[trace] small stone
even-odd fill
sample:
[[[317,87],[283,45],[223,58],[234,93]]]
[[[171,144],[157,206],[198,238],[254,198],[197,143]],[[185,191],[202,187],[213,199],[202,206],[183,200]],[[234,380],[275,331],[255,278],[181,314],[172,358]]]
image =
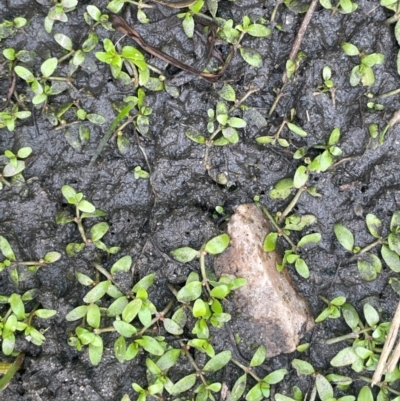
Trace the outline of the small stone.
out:
[[[254,204],[245,204],[237,207],[228,224],[228,233],[231,238],[230,247],[215,259],[214,268],[218,276],[225,274],[247,278],[247,284],[234,292],[231,297],[232,305],[230,325],[234,334],[238,334],[241,340],[239,345],[242,351],[252,354],[257,347],[261,345],[266,346],[268,357],[294,352],[302,336],[314,326],[314,322],[310,314],[306,300],[296,293],[286,269],[280,273],[276,270],[276,262],[280,263],[281,259],[277,252],[264,252],[263,243],[265,237],[270,231],[269,223],[264,216],[261,210]]]

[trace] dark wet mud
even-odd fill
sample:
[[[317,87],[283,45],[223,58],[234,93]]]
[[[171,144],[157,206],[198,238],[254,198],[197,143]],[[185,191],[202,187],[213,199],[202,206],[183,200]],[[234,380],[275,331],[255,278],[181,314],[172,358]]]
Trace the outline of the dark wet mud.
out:
[[[113,78],[109,66],[95,58],[95,51],[103,51],[102,40],[107,37],[115,43],[121,36],[119,32],[97,28],[99,43],[73,75],[73,84],[60,94],[49,97],[49,105],[56,108],[74,100],[87,112],[101,114],[107,121],[101,126],[85,122],[91,132],[90,141],[74,148],[63,130],[55,130],[42,107],[35,108],[29,100],[24,101],[32,117],[17,121],[15,130],[0,129],[0,153],[29,146],[34,150],[26,160],[23,184],[3,188],[0,192],[0,235],[7,239],[19,260],[38,260],[50,251],[61,252],[61,260],[22,277],[18,289],[14,286],[7,268],[0,273],[0,295],[20,294],[37,287],[36,301],[44,308],[58,310],[52,319],[37,319],[35,328],[44,330],[46,342],[39,347],[18,336],[15,349],[26,354],[22,368],[0,396],[3,401],[120,401],[125,393],[135,400],[138,395],[132,389],[133,382],[146,386],[145,354],[140,354],[130,362],[119,363],[113,354],[117,333],[103,333],[104,351],[101,363],[94,368],[86,350],[79,352],[66,343],[78,323],[66,321],[65,315],[80,304],[88,289],[77,282],[76,271],[94,277],[93,261],[97,261],[108,269],[122,256],[131,255],[133,262],[132,274],[121,278],[121,286],[128,289],[146,274],[155,273],[155,282],[148,295],[160,312],[171,298],[167,282],[179,288],[191,271],[198,269],[197,262],[182,264],[171,258],[169,251],[184,246],[199,249],[204,242],[224,231],[224,219],[214,211],[217,206],[222,206],[229,217],[235,205],[252,202],[256,194],[272,214],[284,210],[289,200],[272,200],[267,194],[279,179],[293,176],[299,164],[292,156],[297,149],[325,143],[335,126],[341,129],[340,147],[346,160],[327,172],[310,175],[310,182],[322,196],[317,198],[304,193],[293,210],[299,215],[313,214],[318,220],[302,233],[320,232],[321,242],[303,248],[302,255],[311,270],[307,280],[298,275],[292,265],[287,265],[298,292],[308,300],[313,316],[317,317],[325,305],[318,295],[330,299],[342,295],[361,312],[364,303],[369,302],[378,310],[383,321],[390,321],[396,308],[398,297],[389,284],[389,278],[399,276],[385,265],[375,281],[366,282],[360,275],[355,261],[348,263],[349,255],[334,238],[333,225],[339,221],[352,231],[357,245],[364,246],[374,241],[365,224],[365,216],[370,212],[381,218],[386,235],[393,213],[400,209],[399,128],[394,124],[381,145],[369,135],[368,126],[374,122],[382,130],[400,105],[399,95],[377,100],[385,109],[374,111],[367,107],[366,93],[383,94],[400,86],[396,63],[398,49],[393,26],[384,23],[393,13],[374,1],[360,0],[356,11],[350,14],[332,13],[318,5],[300,48],[307,54],[272,115],[267,116],[282,82],[285,65],[304,14],[297,14],[281,4],[268,38],[246,36],[241,45],[259,51],[263,64],[258,68],[249,66],[237,52],[220,82],[212,83],[169,65],[165,74],[174,92],[146,90],[145,104],[152,109],[147,134],[139,133],[131,124],[123,130],[129,144],[122,155],[114,138],[108,142],[93,166],[88,166],[99,142],[117,114],[112,105],[135,93],[132,85],[128,86]],[[0,22],[24,16],[30,23],[0,42],[0,48],[35,51],[36,55],[24,65],[38,74],[43,60],[67,54],[53,39],[55,32],[68,35],[77,49],[86,39],[89,28],[82,15],[90,3],[106,13],[107,1],[82,1],[68,15],[68,22],[56,22],[50,35],[42,26],[50,6],[50,1],[0,0]],[[320,373],[339,372],[356,380],[345,393],[355,395],[364,384],[350,368],[333,369],[329,362],[345,344],[325,345],[324,340],[351,331],[342,319],[329,319],[317,326],[303,341],[312,343],[308,351],[281,356],[264,362],[268,370],[287,368],[289,372],[275,391],[289,395],[294,385],[306,392],[314,385],[312,377],[298,376],[290,364],[293,358],[305,359]],[[121,14],[137,29],[147,42],[186,63],[202,70],[207,39],[200,28],[194,39],[187,39],[176,14],[179,10],[157,5],[145,12],[151,22],[142,25],[136,20],[136,6],[126,5]],[[71,210],[61,192],[62,185],[70,185],[107,214],[105,218],[85,221],[84,226],[88,229],[99,221],[106,221],[111,227],[102,240],[108,247],[119,246],[121,250],[110,258],[90,245],[77,255],[68,258],[64,249],[68,243],[81,241],[76,224],[56,225],[55,216],[63,210]],[[247,120],[247,127],[239,130],[239,143],[211,147],[191,141],[184,133],[189,129],[196,129],[207,137],[208,110],[218,103],[223,80],[232,85],[239,100],[252,88],[258,89],[245,100],[246,110],[237,109],[233,115]],[[385,55],[384,64],[373,67],[376,81],[372,87],[350,86],[349,75],[359,58],[345,55],[340,46],[342,42],[351,42],[367,53],[379,52]],[[251,0],[230,1],[220,0],[217,16],[239,23],[246,14],[253,20],[264,18],[267,26],[276,2]],[[293,122],[309,134],[301,138],[285,128],[281,136],[291,142],[289,147],[256,144],[257,137],[275,134],[292,109],[297,110]],[[216,351],[241,349],[244,360],[249,360],[254,350],[247,349],[246,344],[233,345],[231,333],[226,329],[212,331],[212,342]],[[0,55],[0,90],[2,107],[6,105],[10,81],[8,62]],[[335,108],[329,93],[316,93],[322,82],[322,67],[330,65],[335,86]],[[230,365],[215,375],[230,388],[241,372]],[[183,359],[168,373],[174,382],[193,371],[187,360]],[[143,52],[148,62],[164,72],[166,63]],[[149,179],[135,179],[133,171],[137,165],[151,174]],[[27,83],[17,77],[16,90],[19,95],[29,93]],[[229,45],[217,44],[218,57],[227,58]],[[69,65],[67,61],[56,70],[61,77],[67,74]],[[196,350],[193,354],[200,366],[205,357]],[[121,45],[137,46],[129,39],[124,38]],[[12,357],[1,355],[0,362],[13,361]],[[76,127],[71,128],[73,138],[79,137]],[[170,334],[168,340],[174,347],[179,347]],[[73,115],[66,113],[65,120],[73,122]],[[371,377],[373,372],[363,371],[363,375]],[[227,180],[219,183],[222,173]],[[26,308],[35,307],[32,300]]]

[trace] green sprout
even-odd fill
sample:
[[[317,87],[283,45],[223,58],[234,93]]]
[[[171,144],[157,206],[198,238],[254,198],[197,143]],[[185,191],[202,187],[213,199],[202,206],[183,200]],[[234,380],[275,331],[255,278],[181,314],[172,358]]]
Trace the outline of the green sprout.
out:
[[[103,40],[104,52],[96,52],[96,57],[97,59],[110,65],[111,71],[114,78],[119,78],[125,81],[131,81],[131,78],[126,73],[122,71],[122,66],[124,61],[128,62],[131,68],[137,73],[136,67],[139,67],[139,76],[138,80],[141,85],[145,85],[149,79],[149,69],[142,53],[132,46],[124,46],[120,53],[116,50],[115,45],[107,38]]]
[[[142,169],[140,166],[136,166],[134,169],[134,175],[135,179],[148,179],[150,176],[150,174]]]
[[[204,4],[204,0],[197,0],[194,4],[190,5],[187,12],[177,14],[177,17],[183,19],[182,23],[183,29],[187,37],[192,38],[194,33],[194,29],[195,25],[193,15],[195,15],[199,13]]]
[[[349,0],[339,0],[336,2],[336,6],[333,6],[331,0],[320,0],[320,3],[325,9],[332,10],[332,15],[333,15],[337,12],[341,13],[342,14],[347,14],[351,13],[356,10],[357,10],[358,6],[358,4]]]
[[[21,28],[25,26],[27,24],[27,20],[25,18],[21,17],[17,17],[12,20],[13,21],[5,20],[0,23],[0,41],[14,34],[16,30]]]
[[[335,85],[332,79],[332,71],[330,67],[328,66],[324,66],[322,70],[323,85],[318,85],[318,90],[321,92],[317,92],[313,94],[325,93],[329,92],[332,100],[333,107],[335,107],[336,103],[336,99],[335,95],[336,89]]]
[[[96,209],[94,205],[84,199],[83,193],[78,193],[71,187],[67,185],[64,185],[61,190],[68,203],[75,206],[75,216],[71,215],[67,210],[57,214],[55,219],[57,224],[66,224],[70,222],[74,222],[76,223],[83,242],[81,243],[69,243],[66,248],[66,252],[69,258],[82,251],[85,246],[92,244],[97,248],[106,252],[109,254],[113,254],[119,251],[120,247],[112,247],[108,248],[100,239],[109,231],[109,225],[105,222],[101,222],[94,225],[90,228],[90,238],[86,233],[83,223],[83,219],[92,218],[103,217],[107,214],[100,209]]]
[[[341,307],[345,304],[346,300],[345,296],[340,296],[336,297],[330,301],[328,300],[324,297],[320,296],[320,297],[327,305],[327,306],[318,316],[315,320],[316,324],[323,321],[329,318],[330,319],[336,319],[340,317],[341,315]]]
[[[61,253],[53,251],[49,252],[42,258],[38,261],[21,261],[17,259],[13,250],[11,246],[5,237],[0,236],[0,251],[4,258],[0,263],[0,272],[7,268],[9,269],[10,273],[10,277],[16,287],[18,287],[20,279],[20,274],[18,271],[18,267],[24,266],[28,266],[28,271],[32,272],[36,272],[40,267],[45,267],[52,263],[57,262],[61,257]]]
[[[352,345],[341,350],[330,362],[333,367],[341,367],[350,365],[354,371],[359,372],[364,370],[375,371],[380,355],[380,351],[379,347],[385,342],[390,326],[390,322],[379,323],[380,317],[376,309],[368,303],[364,304],[363,311],[365,323],[363,323],[354,307],[348,303],[344,303],[341,307],[342,314],[347,324],[352,330],[352,332],[338,337],[326,340],[326,344],[332,344],[343,341],[353,341]]]
[[[78,0],[56,0],[55,5],[51,7],[44,21],[44,28],[49,34],[52,30],[53,26],[56,21],[67,22],[68,20],[66,13],[74,10],[78,3]]]
[[[32,153],[32,149],[29,147],[25,147],[18,150],[17,154],[14,154],[11,150],[6,150],[2,156],[0,156],[0,165],[4,166],[1,174],[0,175],[0,189],[3,189],[3,184],[10,187],[12,183],[18,183],[24,182],[24,178],[21,173],[25,168],[25,163],[22,159],[26,159]],[[11,182],[6,179],[11,178]]]
[[[42,345],[44,343],[45,339],[44,335],[34,327],[33,321],[34,317],[45,319],[51,318],[53,316],[57,313],[55,310],[43,309],[39,309],[39,305],[29,312],[26,311],[24,303],[33,300],[35,295],[36,290],[30,290],[21,295],[14,293],[9,296],[0,295],[0,304],[9,304],[9,308],[4,315],[0,316],[0,336],[2,340],[2,351],[4,355],[12,355],[15,349],[17,332],[23,331],[26,340],[38,346]]]
[[[381,220],[373,214],[367,214],[366,219],[366,224],[370,233],[376,240],[363,248],[354,245],[354,237],[350,230],[340,223],[335,224],[334,229],[335,235],[340,244],[348,251],[356,255],[351,260],[356,259],[359,272],[364,279],[368,281],[375,280],[382,267],[382,263],[378,256],[368,251],[377,246],[381,246],[381,255],[383,259],[392,271],[396,272],[400,272],[400,211],[396,211],[392,217],[390,225],[390,233],[386,236],[382,235],[383,226]]]
[[[14,131],[16,123],[17,120],[29,118],[31,116],[31,112],[29,111],[19,111],[19,108],[17,104],[10,109],[6,110],[0,112],[0,129],[3,128],[7,127],[7,128],[10,132]]]
[[[353,68],[350,75],[350,86],[357,86],[361,82],[363,86],[372,86],[375,82],[375,78],[374,73],[372,67],[379,64],[383,64],[385,57],[382,53],[374,53],[367,55],[359,50],[356,46],[348,42],[344,42],[341,46],[346,55],[351,56],[359,56],[360,60],[360,64],[354,67]]]

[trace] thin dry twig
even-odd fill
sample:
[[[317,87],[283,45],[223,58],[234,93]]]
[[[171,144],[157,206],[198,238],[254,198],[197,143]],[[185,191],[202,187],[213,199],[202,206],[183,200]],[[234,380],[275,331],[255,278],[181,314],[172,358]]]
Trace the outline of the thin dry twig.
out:
[[[388,363],[387,361],[390,353],[394,345],[400,326],[400,301],[399,303],[396,312],[392,321],[391,326],[384,345],[378,364],[371,381],[371,387],[379,382],[380,382],[382,375],[389,371],[389,365],[391,368],[394,360],[394,365],[396,364],[399,358],[400,354],[400,341],[396,347],[397,355],[395,351]]]

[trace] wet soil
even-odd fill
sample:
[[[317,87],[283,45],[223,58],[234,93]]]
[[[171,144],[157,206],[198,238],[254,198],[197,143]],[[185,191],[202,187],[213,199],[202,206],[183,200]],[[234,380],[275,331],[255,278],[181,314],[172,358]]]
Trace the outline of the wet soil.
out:
[[[82,192],[96,207],[106,211],[110,229],[103,240],[109,246],[121,246],[120,252],[108,259],[102,254],[101,263],[108,268],[122,255],[131,255],[134,262],[133,281],[153,272],[157,277],[149,297],[161,311],[172,297],[165,283],[181,285],[190,271],[198,269],[197,263],[181,264],[169,257],[170,251],[183,245],[198,249],[206,240],[225,230],[220,218],[215,218],[215,206],[222,205],[229,216],[235,205],[252,202],[254,195],[261,195],[261,203],[274,213],[284,208],[287,202],[272,200],[268,195],[271,186],[281,178],[293,176],[298,163],[290,153],[302,146],[308,147],[325,142],[335,126],[342,130],[340,146],[347,161],[328,172],[310,177],[323,197],[314,198],[304,193],[294,210],[299,214],[314,214],[318,220],[307,232],[321,232],[322,241],[302,253],[312,272],[306,281],[288,266],[299,293],[308,299],[313,315],[317,316],[324,306],[318,294],[330,299],[342,295],[359,310],[367,300],[378,308],[384,319],[390,320],[397,305],[397,298],[387,280],[395,275],[386,265],[375,281],[367,282],[361,278],[355,263],[344,263],[349,256],[337,242],[333,232],[333,224],[340,221],[354,233],[357,244],[366,245],[372,240],[365,226],[366,213],[375,213],[388,228],[393,212],[400,209],[399,128],[394,126],[381,146],[374,146],[367,129],[369,123],[376,123],[383,127],[400,105],[398,95],[382,100],[384,111],[372,112],[367,108],[366,92],[381,94],[400,86],[396,65],[398,48],[392,27],[383,23],[392,14],[374,1],[360,0],[356,11],[348,15],[332,14],[318,5],[301,47],[307,56],[272,116],[268,117],[277,89],[282,86],[282,73],[303,16],[280,6],[276,20],[284,29],[273,29],[269,38],[244,38],[243,45],[257,50],[264,60],[260,68],[250,67],[237,53],[224,76],[241,98],[251,87],[259,89],[247,99],[244,116],[249,125],[241,130],[239,144],[209,148],[210,171],[206,170],[204,162],[205,146],[194,143],[185,136],[188,126],[206,132],[208,108],[215,108],[222,82],[213,84],[188,73],[175,75],[171,80],[180,92],[175,98],[165,91],[157,92],[146,90],[146,103],[152,110],[148,135],[137,134],[131,124],[125,132],[129,139],[129,150],[122,156],[113,140],[108,143],[93,167],[87,167],[98,143],[115,116],[111,102],[121,101],[134,90],[113,79],[108,65],[99,62],[90,51],[83,66],[74,73],[74,84],[69,90],[51,98],[50,103],[56,106],[72,100],[78,101],[85,110],[103,115],[107,121],[102,127],[91,125],[91,139],[79,152],[68,143],[62,130],[56,131],[40,110],[27,103],[33,117],[18,122],[15,132],[0,129],[0,151],[30,146],[34,153],[27,159],[24,185],[4,188],[0,193],[0,235],[6,237],[20,260],[37,260],[52,249],[63,254],[61,260],[22,280],[19,288],[14,287],[6,270],[0,273],[0,295],[38,288],[37,299],[43,307],[58,310],[54,318],[37,323],[39,328],[46,328],[46,342],[40,348],[19,339],[16,350],[27,353],[23,367],[0,397],[3,401],[119,401],[125,393],[136,399],[130,383],[146,384],[144,357],[140,355],[128,363],[119,363],[112,354],[116,333],[105,333],[103,360],[96,368],[91,365],[86,351],[78,352],[66,344],[69,337],[77,323],[65,321],[66,314],[81,303],[87,290],[74,278],[77,271],[93,276],[94,250],[89,247],[71,259],[65,253],[66,244],[80,240],[75,224],[56,225],[55,214],[69,208],[59,189],[67,184]],[[82,1],[68,16],[68,23],[56,23],[51,34],[44,32],[43,23],[51,1],[0,0],[0,21],[21,16],[29,19],[29,24],[16,34],[0,42],[0,47],[33,50],[37,55],[29,66],[36,72],[46,58],[66,54],[53,39],[53,33],[62,32],[79,45],[86,38],[87,30],[83,17],[87,5],[92,4],[106,12],[107,1]],[[201,66],[204,41],[200,34],[191,41],[185,36],[175,10],[159,5],[147,12],[150,24],[139,25],[134,8],[124,10],[125,17],[153,45],[188,63]],[[321,322],[305,340],[312,344],[306,354],[284,355],[265,362],[268,368],[286,367],[290,372],[277,389],[290,395],[293,384],[306,391],[311,385],[311,378],[299,377],[290,366],[291,359],[300,356],[324,374],[332,371],[329,361],[344,345],[325,346],[324,339],[349,331],[341,319]],[[340,47],[342,41],[351,42],[367,53],[380,52],[386,56],[385,64],[374,67],[376,82],[371,88],[349,86],[349,74],[358,59],[344,55]],[[230,1],[220,0],[218,15],[239,23],[243,16],[270,18],[275,2],[251,0]],[[285,131],[283,135],[292,145],[288,148],[257,145],[255,137],[273,135],[292,108],[296,109],[295,122],[309,134],[304,139]],[[332,68],[336,92],[336,108],[328,94],[314,94],[322,81],[321,71],[326,64]],[[213,343],[217,351],[233,347],[227,329],[214,332]],[[0,87],[3,102],[9,87],[7,64],[1,58]],[[239,373],[230,366],[219,379],[231,386]],[[122,35],[99,27],[97,31],[101,40],[107,37],[114,42]],[[132,172],[136,165],[151,173],[150,179],[135,179]],[[184,362],[170,374],[174,380],[191,368]],[[225,173],[230,185],[220,185],[212,178]],[[147,60],[163,70],[165,64],[147,54]],[[26,93],[27,84],[18,78],[17,93]],[[356,395],[362,383],[356,382],[348,392]],[[252,351],[240,344],[245,357],[250,359]],[[226,57],[228,47],[218,46],[222,55]],[[340,372],[356,377],[349,368]],[[61,67],[59,75],[66,74],[66,67]],[[134,45],[128,38],[122,43]],[[100,43],[95,50],[103,51]]]

